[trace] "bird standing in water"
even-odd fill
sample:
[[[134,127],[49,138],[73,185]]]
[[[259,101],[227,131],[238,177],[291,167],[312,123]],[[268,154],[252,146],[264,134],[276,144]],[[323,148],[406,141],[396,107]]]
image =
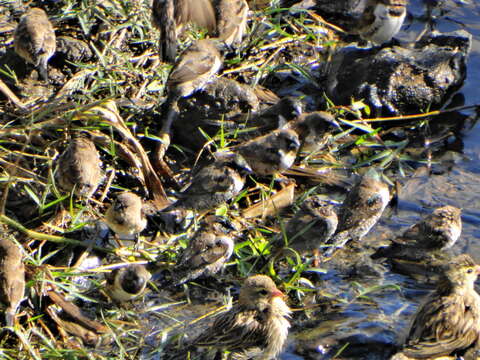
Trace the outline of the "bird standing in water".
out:
[[[474,289],[474,283],[480,273],[480,266],[476,265],[469,255],[464,254],[458,256],[451,261],[439,282],[436,289],[420,307],[415,317],[404,346],[401,351],[393,356],[391,360],[420,359],[435,359],[446,356],[461,356],[471,348],[477,346],[480,335],[480,297]]]
[[[400,259],[413,260],[419,260],[425,257],[430,251],[445,250],[453,246],[460,236],[462,230],[461,209],[448,205],[435,209],[434,211],[419,222],[406,230],[402,235],[392,240],[392,244],[385,248],[378,249],[376,253],[372,255],[372,258],[388,257]]]
[[[283,293],[278,289],[270,278],[264,275],[255,275],[246,279],[241,289],[238,302],[229,311],[218,316],[212,326],[191,342],[191,346],[198,347],[211,347],[232,352],[234,356],[256,359],[272,359],[277,357],[283,349],[290,326],[289,319],[291,311],[283,299]]]
[[[380,175],[372,168],[366,173],[347,195],[339,211],[337,231],[328,242],[331,246],[324,254],[329,257],[337,248],[342,248],[349,240],[359,240],[365,236],[378,221],[390,200],[389,186],[380,180]]]

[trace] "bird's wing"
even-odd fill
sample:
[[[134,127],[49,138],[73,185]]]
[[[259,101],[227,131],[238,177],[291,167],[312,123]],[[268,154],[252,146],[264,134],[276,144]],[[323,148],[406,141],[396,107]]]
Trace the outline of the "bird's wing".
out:
[[[168,79],[168,86],[171,86],[195,80],[200,76],[205,74],[211,71],[217,60],[216,55],[205,51],[192,51],[184,57],[172,71]]]
[[[228,190],[232,185],[233,180],[230,177],[229,170],[226,166],[224,169],[208,167],[201,170],[193,177],[192,184],[187,189],[184,194],[186,198],[193,195],[199,196],[197,195],[211,194],[217,192],[223,192]]]
[[[260,314],[256,311],[243,309],[237,306],[228,312],[220,315],[216,320],[210,330],[204,333],[194,340],[192,344],[198,346],[210,346],[218,348],[227,348],[230,350],[246,349],[264,344],[266,335],[263,331],[263,327],[260,321]]]
[[[421,307],[415,320],[412,326],[407,344],[403,351],[404,354],[410,357],[420,359],[434,358],[449,355],[457,350],[465,349],[469,347],[479,339],[479,323],[478,313],[470,311],[474,306],[478,312],[478,305],[471,301],[471,296],[461,295],[452,295],[448,297],[435,298],[435,294]]]

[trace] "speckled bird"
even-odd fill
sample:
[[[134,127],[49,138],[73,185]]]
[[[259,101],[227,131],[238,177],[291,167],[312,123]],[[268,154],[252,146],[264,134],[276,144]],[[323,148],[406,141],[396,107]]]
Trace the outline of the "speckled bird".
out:
[[[342,248],[349,240],[359,240],[365,236],[378,221],[390,200],[389,186],[380,180],[380,175],[372,168],[366,173],[347,195],[339,211],[338,218],[338,225],[336,233],[328,242],[331,246],[324,254],[329,257],[337,248]]]
[[[453,246],[460,236],[462,230],[461,209],[451,206],[444,206],[436,209],[430,214],[416,224],[409,228],[400,236],[392,240],[392,244],[385,248],[381,248],[372,256],[373,258],[388,257],[411,260],[419,260],[430,252],[440,250],[445,250]]]
[[[283,293],[278,289],[270,278],[264,275],[255,275],[246,279],[241,289],[238,302],[229,311],[218,316],[212,326],[207,329],[198,337],[192,341],[191,345],[198,347],[212,347],[218,349],[231,351],[233,358],[242,358],[242,355],[249,359],[275,359],[282,351],[287,337],[290,324],[288,320],[291,311],[283,299]]]
[[[267,134],[250,140],[237,146],[232,149],[242,155],[250,166],[255,174],[262,176],[274,175],[290,168],[294,162],[300,145],[300,141],[296,131],[289,129],[278,129]]]
[[[390,41],[399,31],[405,19],[408,0],[368,0],[364,11],[361,17],[357,32],[362,39],[369,41],[377,45],[381,45]]]
[[[47,81],[48,77],[47,64],[49,60],[55,52],[56,46],[56,41],[54,29],[45,11],[39,8],[31,8],[22,16],[14,34],[14,48],[16,53],[29,63],[33,64],[37,68],[39,73],[43,80]]]
[[[117,268],[106,274],[106,291],[112,299],[118,302],[123,302],[132,300],[142,295],[151,276],[150,272],[146,269],[144,265],[138,264],[132,264],[118,268]]]
[[[137,195],[131,192],[123,192],[118,194],[112,204],[107,210],[105,214],[105,221],[110,228],[117,234],[122,235],[137,235],[144,230],[147,225],[147,220],[144,212],[142,199]]]
[[[476,265],[469,255],[464,254],[458,256],[451,261],[439,282],[435,291],[429,295],[425,302],[419,307],[402,350],[391,358],[392,360],[409,359],[435,359],[446,356],[461,356],[471,348],[478,345],[480,333],[480,297],[474,289],[474,283],[480,272],[480,266]]]
[[[335,232],[337,227],[338,221],[337,215],[334,210],[333,206],[316,196],[311,196],[304,201],[292,219],[286,223],[285,230],[288,241],[288,246],[298,251],[303,254],[308,253],[317,253],[320,245],[328,241]],[[283,243],[283,239],[275,243]]]
[[[81,135],[71,139],[67,147],[59,157],[56,177],[59,184],[65,191],[74,191],[77,196],[88,198],[92,196],[98,187],[103,178],[101,167],[101,162],[99,154],[95,147],[94,143],[86,136]]]
[[[315,152],[320,150],[325,146],[332,135],[332,131],[339,128],[339,126],[334,117],[334,116],[326,112],[320,111],[315,111],[317,112],[304,113],[288,123],[286,127],[294,130],[299,136],[301,146],[299,151],[304,152]]]
[[[164,212],[178,209],[191,210],[201,212],[213,209],[228,201],[233,198],[241,192],[244,186],[246,177],[252,170],[245,160],[241,155],[230,152],[218,152],[214,154],[214,161],[202,168],[192,176],[191,185],[178,195],[178,201],[162,211]]]
[[[180,285],[186,282],[194,280],[200,277],[207,277],[212,276],[219,272],[224,266],[233,253],[234,245],[233,235],[234,229],[225,218],[218,216],[208,216],[201,224],[198,230],[193,234],[187,247],[180,257],[178,262],[173,271],[173,276],[175,285]]]
[[[13,326],[18,307],[24,298],[25,288],[25,271],[23,261],[23,255],[21,251],[13,241],[6,237],[2,237],[0,240],[0,298],[2,303],[6,305],[6,309],[4,310],[5,318],[5,322],[7,326]]]

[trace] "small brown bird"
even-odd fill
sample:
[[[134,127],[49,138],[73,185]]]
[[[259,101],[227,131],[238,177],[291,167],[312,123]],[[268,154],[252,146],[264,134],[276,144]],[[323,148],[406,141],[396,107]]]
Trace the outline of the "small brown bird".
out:
[[[110,228],[116,233],[120,235],[137,235],[144,230],[147,225],[147,220],[143,208],[143,202],[139,196],[131,192],[122,192],[116,196],[116,198],[105,214],[105,221]]]
[[[231,351],[235,357],[248,354],[248,359],[272,359],[277,357],[283,349],[290,325],[288,318],[290,317],[291,311],[284,301],[282,292],[278,289],[270,278],[264,275],[255,275],[246,279],[240,291],[238,303],[233,306],[231,310],[218,316],[213,325],[191,342],[192,346],[205,347],[211,347]]]
[[[469,255],[464,254],[458,256],[451,261],[433,293],[429,295],[427,299],[417,312],[404,346],[400,353],[394,355],[391,359],[434,359],[450,355],[461,356],[470,348],[478,344],[480,333],[480,297],[474,289],[474,283],[480,273],[480,266],[476,265]]]
[[[217,20],[217,30],[218,38],[222,40],[227,46],[239,46],[246,32],[247,23],[249,8],[247,2],[244,0],[216,0]]]
[[[288,241],[288,246],[298,251],[303,254],[312,252],[317,253],[320,245],[328,241],[335,232],[338,224],[338,218],[332,206],[319,198],[318,196],[311,196],[302,203],[299,211],[295,214],[293,218],[288,221],[285,230]]]
[[[216,28],[216,21],[215,12],[211,0],[154,0],[152,8],[152,23],[160,30],[159,51],[160,57],[163,61],[173,63],[175,60],[177,49],[177,35],[182,33],[184,27],[190,23],[192,23],[207,29],[212,34]]]
[[[234,230],[225,219],[219,216],[208,216],[202,223],[199,228],[194,234],[174,269],[173,276],[176,285],[180,285],[186,282],[194,280],[200,277],[206,277],[213,276],[222,269],[233,253],[234,243],[231,232]]]
[[[450,248],[459,238],[462,230],[461,209],[451,206],[444,206],[434,210],[434,211],[419,222],[408,229],[400,236],[392,240],[392,244],[385,248],[378,249],[376,253],[371,258],[390,257],[409,260],[419,260],[423,257],[428,254],[428,251],[443,250]]]
[[[300,141],[296,132],[290,129],[277,129],[263,136],[258,137],[236,146],[233,150],[241,154],[250,166],[255,174],[262,176],[266,176],[280,173],[285,170],[289,169],[294,163],[300,145]]]
[[[390,200],[389,186],[380,180],[380,175],[372,168],[366,173],[347,195],[339,211],[338,220],[338,225],[336,233],[328,242],[331,246],[325,253],[326,257],[332,255],[335,250],[342,247],[350,240],[359,240],[365,236],[378,221]]]
[[[88,198],[93,195],[100,183],[103,177],[101,167],[101,162],[99,154],[96,149],[94,143],[87,137],[82,135],[71,139],[70,143],[58,159],[57,180],[60,186],[67,191],[74,191],[77,196]]]
[[[7,306],[5,310],[5,321],[7,326],[13,326],[17,310],[24,297],[25,289],[25,272],[22,253],[15,243],[8,238],[2,237],[0,240],[0,297],[2,302]]]
[[[315,152],[321,150],[327,143],[331,136],[332,130],[340,128],[334,117],[329,113],[321,111],[317,111],[315,112],[301,114],[295,119],[287,123],[286,127],[294,130],[299,136],[301,144],[300,152]]]
[[[360,19],[360,22],[358,28],[355,32],[359,34],[362,39],[369,41],[377,45],[381,45],[390,41],[399,31],[405,19],[408,0],[368,0],[364,11]]]
[[[39,8],[31,8],[22,16],[14,34],[14,44],[15,52],[25,60],[33,65],[38,69],[39,73],[43,80],[47,81],[48,77],[47,64],[49,60],[54,53],[56,48],[56,40],[54,31],[45,11]]]
[[[132,264],[112,270],[110,273],[106,274],[106,288],[107,292],[112,299],[119,302],[123,302],[135,299],[143,293],[146,287],[147,283],[150,279],[151,275],[143,265],[139,264]]]
[[[210,164],[200,169],[192,178],[191,184],[183,192],[179,194],[179,200],[166,209],[162,210],[164,212],[179,209],[187,209],[201,212],[215,208],[233,198],[241,192],[244,186],[246,175],[250,174],[252,170],[241,155],[228,152],[218,152],[214,154],[215,160]]]
[[[196,42],[184,51],[174,66],[170,74],[167,82],[168,92],[168,97],[166,103],[168,109],[168,113],[160,132],[159,136],[163,142],[158,146],[155,157],[161,161],[168,146],[169,148],[172,123],[178,118],[179,111],[178,104],[178,100],[183,97],[188,97],[193,93],[203,88],[218,72],[222,66],[223,58],[216,46],[220,46],[217,40],[213,40],[203,39]]]

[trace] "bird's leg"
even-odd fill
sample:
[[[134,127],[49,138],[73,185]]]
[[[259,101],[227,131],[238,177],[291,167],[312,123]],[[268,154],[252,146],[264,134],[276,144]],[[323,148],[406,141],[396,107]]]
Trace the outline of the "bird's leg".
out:
[[[161,142],[157,146],[154,156],[153,162],[157,171],[158,171],[169,178],[173,179],[173,173],[164,160],[165,154],[170,144],[171,138],[171,128],[173,123],[178,116],[178,107],[177,100],[172,102],[165,121],[163,124],[158,136]]]

